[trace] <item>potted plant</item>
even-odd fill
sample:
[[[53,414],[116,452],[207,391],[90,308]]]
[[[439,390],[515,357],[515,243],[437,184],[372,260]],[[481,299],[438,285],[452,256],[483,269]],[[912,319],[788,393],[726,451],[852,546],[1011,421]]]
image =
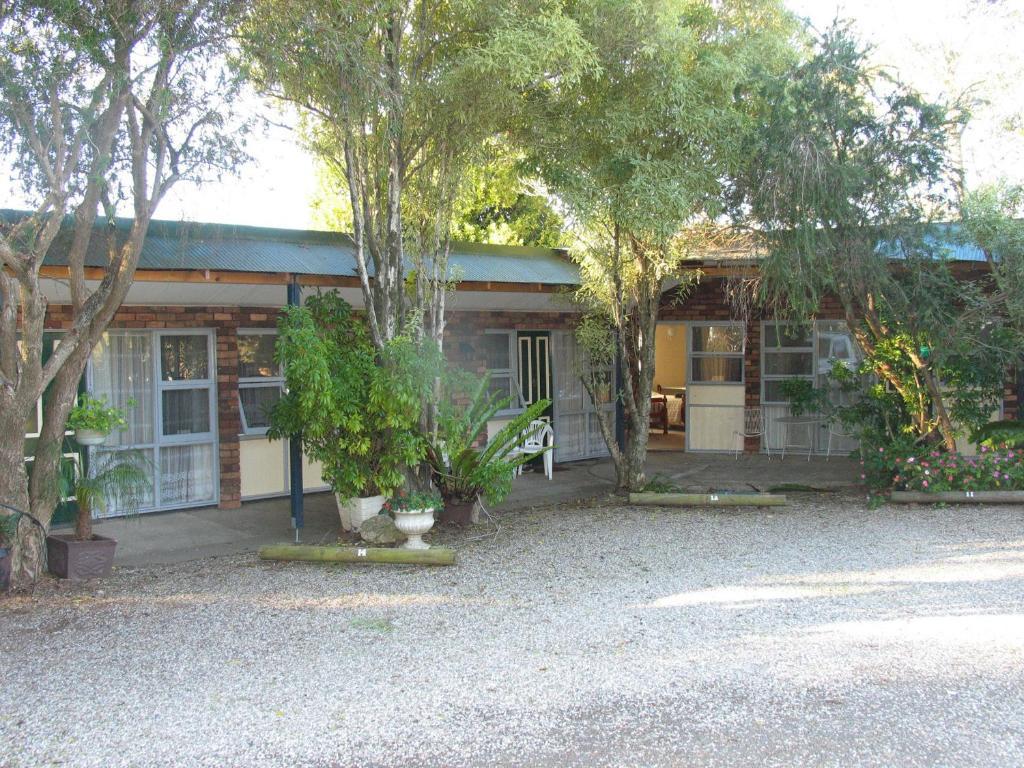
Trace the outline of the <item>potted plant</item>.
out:
[[[137,513],[146,490],[150,487],[149,461],[138,451],[119,451],[105,454],[92,462],[89,472],[82,474],[74,461],[64,461],[61,471],[62,496],[66,498],[75,497],[77,512],[73,534],[50,534],[46,539],[49,570],[57,576],[75,581],[107,576],[111,571],[117,540],[92,533],[92,517],[94,511],[105,511],[110,501],[116,501],[119,511],[129,514]]]
[[[287,391],[271,411],[269,437],[299,439],[306,456],[321,462],[323,475],[336,494],[342,528],[357,531],[363,522],[378,513],[386,497],[404,484],[406,468],[418,464],[425,449],[417,428],[422,394],[412,341],[399,337],[380,351],[371,344],[364,325],[353,313],[351,307],[335,292],[309,298],[303,307],[287,307],[280,320],[276,355],[282,367]]]
[[[435,491],[424,492],[418,491],[410,493],[403,490],[391,497],[382,507],[381,512],[392,516],[399,531],[407,536],[407,541],[400,547],[408,549],[428,549],[429,545],[422,540],[422,535],[428,532],[434,524],[434,511],[443,508],[442,497]]]
[[[497,412],[508,407],[509,400],[489,392],[489,381],[486,377],[478,381],[470,395],[468,404],[457,394],[460,384],[456,374],[449,380],[446,394],[439,408],[436,434],[427,436],[426,460],[431,469],[433,483],[440,493],[444,504],[439,520],[465,525],[475,520],[475,507],[481,498],[492,504],[500,503],[509,494],[517,468],[544,452],[526,454],[519,451],[534,421],[547,410],[550,403],[547,399],[536,402],[506,423],[485,446],[478,445],[482,435],[486,434],[488,421],[492,420]]]
[[[114,429],[123,429],[128,425],[123,410],[109,406],[104,397],[95,398],[84,392],[68,416],[68,427],[74,431],[76,441],[82,445],[90,446],[102,444]],[[134,401],[128,401],[129,408],[134,405]]]

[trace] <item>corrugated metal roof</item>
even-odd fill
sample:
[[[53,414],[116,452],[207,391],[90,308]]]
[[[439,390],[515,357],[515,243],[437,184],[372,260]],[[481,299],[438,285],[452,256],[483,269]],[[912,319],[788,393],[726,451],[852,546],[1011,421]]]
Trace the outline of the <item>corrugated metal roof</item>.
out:
[[[307,274],[329,276],[357,276],[353,241],[345,233],[155,220],[151,223],[140,257],[139,268],[154,270],[197,270]],[[575,285],[579,283],[578,269],[563,251],[550,249],[461,243],[454,243],[449,261],[449,278],[475,282],[524,283],[555,285]],[[87,266],[105,266],[105,239],[99,227],[87,255]],[[46,257],[46,265],[66,265],[67,233],[62,233]],[[26,215],[21,211],[0,210],[0,220],[14,221]],[[117,219],[117,235],[124,237],[130,224],[128,219]]]

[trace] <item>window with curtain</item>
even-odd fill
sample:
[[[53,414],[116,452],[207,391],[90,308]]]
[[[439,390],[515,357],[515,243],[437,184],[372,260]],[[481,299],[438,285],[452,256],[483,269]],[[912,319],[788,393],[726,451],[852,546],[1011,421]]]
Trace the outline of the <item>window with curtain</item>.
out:
[[[114,431],[104,446],[90,450],[97,454],[129,450],[139,450],[152,468],[153,484],[142,500],[142,509],[164,509],[213,502],[217,497],[217,454],[213,397],[214,390],[213,337],[209,332],[189,333],[178,331],[110,331],[93,352],[90,370],[91,391],[127,413],[127,429]],[[108,509],[110,515],[119,514],[118,499],[112,499]]]
[[[252,435],[266,434],[269,427],[269,412],[281,396],[283,389],[283,380],[279,366],[274,361],[276,334],[272,332],[240,331],[238,335],[239,365],[239,403],[243,434]]]
[[[744,327],[738,323],[722,323],[724,324],[692,325],[690,329],[691,338],[690,351],[690,381],[696,383],[743,383]]]

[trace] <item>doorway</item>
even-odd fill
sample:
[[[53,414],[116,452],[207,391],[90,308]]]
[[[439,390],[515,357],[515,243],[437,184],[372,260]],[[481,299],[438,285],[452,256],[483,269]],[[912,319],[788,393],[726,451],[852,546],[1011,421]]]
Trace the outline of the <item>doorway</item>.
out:
[[[519,385],[524,406],[529,406],[542,399],[552,400],[552,387],[550,353],[550,333],[546,331],[519,331],[517,335]],[[539,418],[551,422],[552,409],[550,405]]]
[[[648,439],[648,449],[652,451],[685,451],[686,383],[686,325],[675,320],[657,323],[655,337],[655,370],[651,394],[651,414]]]

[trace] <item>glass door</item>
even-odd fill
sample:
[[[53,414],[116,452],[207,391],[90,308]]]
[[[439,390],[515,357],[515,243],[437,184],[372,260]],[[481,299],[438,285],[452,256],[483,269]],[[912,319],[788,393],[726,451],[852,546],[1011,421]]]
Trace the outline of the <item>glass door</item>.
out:
[[[160,457],[158,492],[161,507],[191,506],[216,500],[215,404],[210,332],[174,331],[158,333],[159,357],[158,404]]]
[[[778,420],[791,415],[791,408],[783,390],[783,382],[789,379],[802,379],[817,388],[827,388],[830,402],[834,405],[850,405],[853,396],[840,390],[828,375],[837,362],[853,370],[860,364],[860,352],[844,321],[827,320],[799,326],[767,322],[763,325],[762,372],[762,401],[766,430],[765,440],[772,450],[781,449],[784,441],[792,446],[807,445],[812,452],[823,453],[829,448],[830,428],[823,421],[813,424],[787,424]],[[841,433],[841,426],[832,427],[831,453],[848,454],[857,447],[857,442]]]
[[[580,361],[575,337],[571,331],[552,331],[551,336],[554,434],[555,440],[554,461],[560,462],[607,456],[608,450],[599,427],[597,410],[585,388],[580,377]],[[614,412],[614,405],[611,367],[599,371],[599,378],[605,384],[598,394],[599,406],[602,411]]]
[[[141,505],[143,512],[214,503],[218,500],[218,474],[213,346],[213,333],[206,330],[177,330],[173,331],[114,331],[106,333],[93,354],[91,368],[92,391],[127,413],[128,429],[113,432],[105,444],[92,450],[103,453],[131,450],[140,451],[151,467],[153,482]],[[111,503],[107,515],[119,514],[116,503]]]

